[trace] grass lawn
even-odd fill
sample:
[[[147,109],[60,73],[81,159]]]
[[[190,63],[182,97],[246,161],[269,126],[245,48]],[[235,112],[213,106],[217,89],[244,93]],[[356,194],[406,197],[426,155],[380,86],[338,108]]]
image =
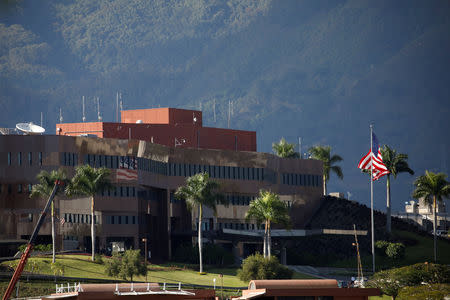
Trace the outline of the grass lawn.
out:
[[[222,284],[218,274],[223,274],[223,285],[230,287],[246,287],[247,283],[240,281],[236,276],[237,268],[224,268],[220,269],[214,268],[205,268],[208,274],[204,275],[200,275],[189,266],[175,265],[155,265],[151,264],[148,269],[148,281],[155,282],[177,283],[180,282],[183,284],[213,285],[213,279],[216,278],[216,285]],[[76,277],[98,279],[121,280],[118,278],[111,277],[106,274],[105,265],[90,262],[90,256],[80,255],[66,255],[62,256],[58,255],[56,260],[64,269],[63,277]],[[39,267],[38,274],[54,275],[51,269],[51,257],[33,257],[29,259],[28,264],[36,262]],[[145,281],[145,276],[139,276],[132,278],[136,281]],[[108,261],[108,258],[103,259]]]
[[[394,261],[387,257],[376,255],[376,266],[377,270],[393,268],[394,267],[404,266],[426,261],[433,262],[433,236],[421,236],[410,232],[393,230],[394,237],[405,240],[415,240],[417,244],[405,247],[405,257],[397,261]],[[445,264],[450,264],[450,246],[450,242],[438,239],[437,243],[438,259],[438,263]],[[356,268],[356,258],[338,261],[331,265],[337,267],[352,268]],[[361,256],[363,269],[371,269],[372,263],[372,255],[367,256]]]

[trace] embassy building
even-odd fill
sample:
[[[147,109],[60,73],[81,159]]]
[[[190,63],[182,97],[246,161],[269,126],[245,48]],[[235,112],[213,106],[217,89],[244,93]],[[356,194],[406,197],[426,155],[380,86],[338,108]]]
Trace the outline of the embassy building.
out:
[[[36,175],[42,170],[65,169],[68,177],[74,176],[75,167],[83,164],[110,169],[114,189],[98,193],[94,198],[97,249],[108,251],[115,245],[122,245],[126,248],[144,249],[143,239],[147,238],[152,260],[169,260],[177,247],[193,240],[199,227],[196,211],[189,212],[184,202],[174,198],[175,189],[185,184],[186,178],[200,172],[208,172],[211,178],[220,184],[220,191],[229,201],[229,206],[217,205],[217,215],[205,208],[201,226],[206,242],[218,243],[242,257],[262,247],[262,241],[257,234],[261,230],[254,221],[245,222],[245,214],[251,201],[257,197],[261,189],[276,192],[289,207],[293,229],[301,229],[320,205],[322,197],[322,162],[311,159],[283,159],[272,154],[256,152],[256,132],[202,127],[202,112],[169,108],[154,109],[121,111],[121,122],[64,123],[56,125],[56,135],[28,135],[10,134],[0,135],[0,244],[3,250],[0,256],[8,255],[7,246],[25,242],[30,236],[47,199],[30,197],[32,185],[37,183]],[[57,251],[78,249],[90,251],[90,197],[55,197]],[[48,216],[39,233],[38,243],[51,243],[51,225]]]

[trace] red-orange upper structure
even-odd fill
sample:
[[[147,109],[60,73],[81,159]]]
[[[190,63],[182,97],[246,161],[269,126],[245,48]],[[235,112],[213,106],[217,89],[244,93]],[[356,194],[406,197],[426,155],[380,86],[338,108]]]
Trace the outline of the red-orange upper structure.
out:
[[[183,147],[240,151],[257,151],[256,140],[256,132],[208,127],[203,127],[202,122],[202,112],[200,111],[170,108],[158,108],[152,109],[129,110],[121,112],[121,123],[105,122],[63,123],[56,125],[56,134],[69,136],[92,135],[102,138],[133,139],[144,140],[172,147]]]

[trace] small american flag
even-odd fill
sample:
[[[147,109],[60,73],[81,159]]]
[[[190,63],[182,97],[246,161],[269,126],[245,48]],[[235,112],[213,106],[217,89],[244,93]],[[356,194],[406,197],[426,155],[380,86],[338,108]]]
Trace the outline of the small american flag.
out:
[[[65,224],[65,220],[62,216],[62,218],[60,218],[60,224],[63,225]]]

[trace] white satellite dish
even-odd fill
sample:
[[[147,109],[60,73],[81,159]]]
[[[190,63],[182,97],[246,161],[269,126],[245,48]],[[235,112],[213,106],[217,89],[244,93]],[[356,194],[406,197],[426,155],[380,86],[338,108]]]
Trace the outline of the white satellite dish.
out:
[[[16,124],[16,128],[21,131],[28,135],[34,135],[41,134],[45,132],[45,130],[43,127],[36,125],[31,122],[27,123],[20,123]]]

